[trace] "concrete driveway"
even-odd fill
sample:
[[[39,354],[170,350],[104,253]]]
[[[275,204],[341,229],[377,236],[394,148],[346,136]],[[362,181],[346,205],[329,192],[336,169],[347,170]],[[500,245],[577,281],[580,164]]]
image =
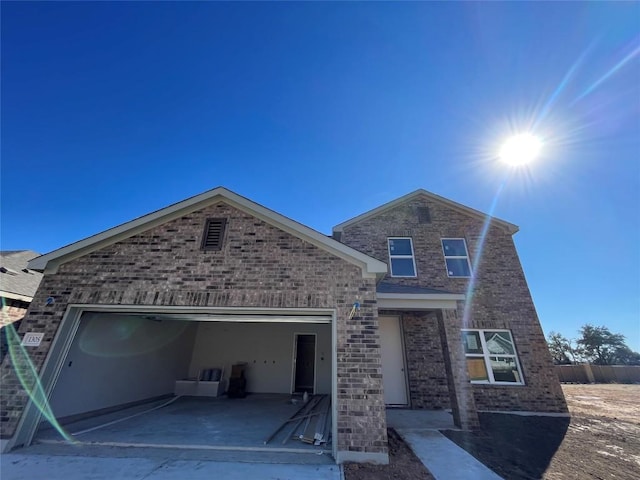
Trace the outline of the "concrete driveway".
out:
[[[115,479],[128,480],[182,480],[187,478],[191,480],[209,480],[213,479],[242,480],[250,479],[257,480],[340,480],[340,468],[336,465],[303,465],[183,460],[162,460],[143,458],[101,458],[77,456],[57,456],[14,454],[3,455],[0,459],[0,477],[4,480],[22,480],[30,478],[45,478],[49,480],[111,480]]]
[[[302,460],[295,455],[274,455],[268,452],[205,452],[189,451],[179,452],[156,449],[85,447],[75,452],[67,446],[35,445],[25,449],[2,455],[0,459],[0,479],[5,480],[22,480],[32,478],[45,478],[49,480],[202,480],[220,479],[236,480],[341,480],[340,466],[330,463],[329,459],[313,456]]]

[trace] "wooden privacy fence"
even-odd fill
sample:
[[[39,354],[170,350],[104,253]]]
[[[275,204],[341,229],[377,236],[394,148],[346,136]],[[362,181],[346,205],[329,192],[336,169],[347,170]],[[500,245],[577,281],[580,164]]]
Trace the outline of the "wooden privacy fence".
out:
[[[614,365],[593,365],[584,364],[580,365],[555,365],[556,372],[561,383],[640,383],[640,366]]]

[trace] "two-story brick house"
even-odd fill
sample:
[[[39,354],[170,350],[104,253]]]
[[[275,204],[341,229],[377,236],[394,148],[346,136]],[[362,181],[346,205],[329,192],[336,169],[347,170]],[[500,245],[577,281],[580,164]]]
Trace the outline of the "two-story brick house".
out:
[[[505,411],[566,412],[566,407],[512,240],[515,226],[421,190],[337,226],[330,238],[221,187],[204,193],[34,259],[29,268],[45,272],[20,332],[44,333],[40,345],[27,348],[55,417],[89,414],[173,393],[177,381],[197,375],[203,367],[247,361],[247,389],[251,392],[289,395],[300,391],[330,395],[334,456],[337,461],[388,462],[385,406],[451,410],[456,424],[465,428],[476,428],[478,410]],[[30,385],[16,375],[9,359],[2,364],[1,432],[4,450],[31,443],[42,413],[25,391]],[[307,352],[304,362],[297,354]]]
[[[477,420],[475,411],[507,411],[564,412],[566,408],[559,384],[552,369],[546,343],[512,238],[518,227],[425,191],[419,190],[334,227],[334,237],[354,248],[389,264],[389,272],[376,286],[378,314],[382,328],[398,331],[402,341],[395,347],[387,346],[388,355],[396,355],[395,366],[406,365],[406,374],[390,371],[388,377],[397,379],[405,376],[406,394],[399,380],[394,388],[394,400],[385,381],[387,403],[398,403],[418,408],[451,408],[459,413],[463,426],[472,426]],[[455,305],[442,305],[445,299],[455,300]],[[458,341],[464,346],[461,352],[458,348]]]

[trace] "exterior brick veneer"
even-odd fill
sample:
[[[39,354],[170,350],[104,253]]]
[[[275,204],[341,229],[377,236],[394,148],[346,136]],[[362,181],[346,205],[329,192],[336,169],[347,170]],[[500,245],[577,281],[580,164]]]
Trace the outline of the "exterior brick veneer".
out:
[[[334,308],[337,316],[337,409],[337,451],[387,454],[385,407],[383,397],[377,309],[374,279],[363,278],[360,268],[240,210],[223,203],[218,203],[62,264],[57,273],[45,275],[19,331],[44,331],[45,335],[40,347],[29,350],[36,369],[40,370],[69,304],[136,305],[285,308]],[[8,358],[4,360],[1,373],[3,393],[0,405],[1,438],[7,438],[13,435],[28,398],[18,381]],[[206,218],[228,218],[223,247],[221,251],[201,251],[200,245]],[[350,320],[348,314],[356,300],[361,304],[359,315]],[[47,296],[55,298],[54,305],[46,305]]]
[[[379,260],[388,262],[387,237],[412,237],[417,273],[417,278],[394,278],[388,274],[384,280],[388,283],[416,286],[467,294],[469,278],[448,278],[441,243],[441,238],[465,238],[472,263],[480,256],[475,269],[476,282],[471,295],[470,313],[465,324],[464,303],[460,303],[457,311],[456,330],[451,330],[448,320],[454,318],[445,310],[444,323],[450,348],[454,338],[461,344],[460,328],[507,329],[512,331],[525,382],[523,386],[471,385],[478,410],[512,410],[550,412],[566,412],[567,408],[559,382],[553,370],[553,366],[511,234],[498,224],[492,224],[488,229],[482,252],[478,251],[480,237],[483,229],[483,220],[423,195],[418,195],[401,204],[347,225],[341,230],[340,241]],[[407,361],[416,360],[416,345],[425,345],[422,355],[437,357],[435,353],[427,353],[426,340],[416,340],[408,337],[415,334],[436,335],[435,331],[427,323],[417,332],[416,315],[406,311],[403,316],[412,320],[404,324]],[[415,408],[429,402],[422,399],[422,387],[415,382],[416,374],[409,366],[410,397]],[[430,223],[420,223],[418,212],[420,207],[429,209],[431,219]],[[468,374],[460,372],[458,391],[468,382]],[[437,359],[431,370],[438,370]],[[421,376],[429,377],[430,371]]]

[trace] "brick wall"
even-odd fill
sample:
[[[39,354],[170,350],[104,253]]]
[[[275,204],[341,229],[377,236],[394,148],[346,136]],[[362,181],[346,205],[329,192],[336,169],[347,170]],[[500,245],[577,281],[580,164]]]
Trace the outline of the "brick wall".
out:
[[[482,220],[462,213],[442,203],[419,195],[398,206],[344,228],[340,238],[342,242],[382,261],[388,262],[387,236],[412,237],[418,278],[393,278],[388,274],[385,281],[390,283],[419,286],[467,294],[468,278],[448,278],[440,238],[465,238],[470,251],[471,263],[481,254],[479,265],[475,272],[477,278],[471,301],[470,314],[465,324],[462,305],[458,312],[462,328],[504,328],[512,331],[526,384],[522,386],[472,385],[477,409],[490,410],[514,410],[566,412],[566,404],[557,378],[554,373],[545,340],[511,235],[496,224],[489,228],[482,253],[477,249],[483,225]],[[419,223],[417,211],[421,207],[429,207],[431,223]]]
[[[40,347],[30,351],[36,368],[40,369],[68,304],[105,304],[297,308],[331,308],[337,311],[337,396],[338,450],[386,454],[386,425],[382,390],[375,279],[363,279],[359,268],[227,204],[221,202],[61,265],[58,272],[44,277],[20,330],[45,331],[45,337]],[[11,436],[14,432],[26,400],[9,363],[5,361],[2,366],[3,393],[0,408],[1,432],[3,437]],[[201,251],[200,246],[205,220],[211,217],[228,219],[223,248],[219,251]],[[361,303],[360,316],[349,320],[348,313],[356,299]],[[52,305],[44,305],[50,295],[57,301]]]

